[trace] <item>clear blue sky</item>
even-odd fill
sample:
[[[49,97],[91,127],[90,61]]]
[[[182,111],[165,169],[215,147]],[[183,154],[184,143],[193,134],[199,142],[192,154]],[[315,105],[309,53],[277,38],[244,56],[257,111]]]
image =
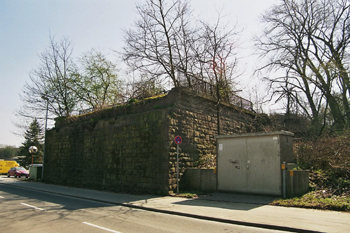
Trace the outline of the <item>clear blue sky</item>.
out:
[[[23,137],[14,135],[17,130],[13,124],[16,120],[14,112],[20,108],[21,104],[19,96],[25,83],[29,81],[29,73],[41,63],[38,56],[48,46],[50,34],[59,40],[66,35],[74,45],[74,55],[78,56],[93,48],[99,49],[106,54],[114,55],[113,50],[120,50],[123,45],[122,30],[130,27],[137,17],[135,3],[145,2],[141,0],[20,0],[0,0],[0,95],[0,144],[18,146],[24,141]],[[253,34],[259,30],[259,23],[258,16],[278,0],[252,0],[248,1],[234,0],[189,0],[196,15],[205,20],[215,19],[218,10],[223,9],[223,14],[228,15],[226,19],[233,24],[237,22],[240,27],[244,29],[241,41],[245,42],[242,47],[241,56],[247,57],[252,50],[250,40]],[[243,87],[251,82],[251,71],[249,67],[255,64],[256,60],[248,58],[249,62],[243,60],[243,63],[249,63],[242,82]]]

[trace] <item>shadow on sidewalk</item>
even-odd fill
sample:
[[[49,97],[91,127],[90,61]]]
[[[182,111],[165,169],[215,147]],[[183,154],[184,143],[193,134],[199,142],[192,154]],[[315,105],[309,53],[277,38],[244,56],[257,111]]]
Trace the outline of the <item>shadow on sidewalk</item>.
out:
[[[210,194],[204,195],[194,199],[187,199],[185,200],[173,204],[184,205],[211,207],[228,209],[241,210],[246,211],[257,208],[261,206],[268,205],[274,200],[278,199],[278,197],[263,196],[255,195],[242,194],[222,193],[214,193]]]

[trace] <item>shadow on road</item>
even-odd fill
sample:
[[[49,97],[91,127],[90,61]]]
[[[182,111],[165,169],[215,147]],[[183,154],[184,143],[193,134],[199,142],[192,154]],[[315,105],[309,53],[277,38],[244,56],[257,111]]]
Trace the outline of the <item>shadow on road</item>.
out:
[[[56,204],[62,206],[62,209],[70,210],[74,210],[90,208],[94,208],[111,206],[111,204],[93,201],[82,199],[71,197],[50,193],[34,190],[24,188],[17,186],[6,185],[0,183],[0,195],[5,196],[2,200],[11,201],[19,200],[23,199],[24,203],[28,199],[33,199],[38,200],[42,202],[48,202]]]

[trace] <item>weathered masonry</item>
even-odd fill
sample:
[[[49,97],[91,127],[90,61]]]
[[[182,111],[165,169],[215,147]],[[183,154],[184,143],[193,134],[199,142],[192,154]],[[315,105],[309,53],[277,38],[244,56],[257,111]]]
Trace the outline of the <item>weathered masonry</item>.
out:
[[[57,120],[55,127],[47,132],[46,143],[46,154],[44,164],[44,181],[51,183],[122,192],[167,194],[176,189],[176,146],[173,140],[176,135],[182,136],[183,141],[180,147],[180,178],[186,169],[204,165],[215,166],[217,125],[217,109],[215,101],[198,96],[193,92],[184,88],[177,88],[159,98],[146,100],[128,105],[115,107],[83,115]],[[223,135],[256,131],[254,124],[255,114],[249,111],[231,105],[221,105],[220,110],[220,130]]]

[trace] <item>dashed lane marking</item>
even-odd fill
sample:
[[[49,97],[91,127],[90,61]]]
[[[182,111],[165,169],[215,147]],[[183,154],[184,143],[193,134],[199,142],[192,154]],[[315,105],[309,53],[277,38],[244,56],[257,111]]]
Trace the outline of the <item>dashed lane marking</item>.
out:
[[[24,203],[20,203],[23,205],[31,208],[35,208],[34,209],[43,211],[44,209],[34,206]]]
[[[86,222],[84,222],[82,223],[96,228],[111,232],[116,233],[122,233],[117,231],[116,231],[103,227],[93,224]]]

